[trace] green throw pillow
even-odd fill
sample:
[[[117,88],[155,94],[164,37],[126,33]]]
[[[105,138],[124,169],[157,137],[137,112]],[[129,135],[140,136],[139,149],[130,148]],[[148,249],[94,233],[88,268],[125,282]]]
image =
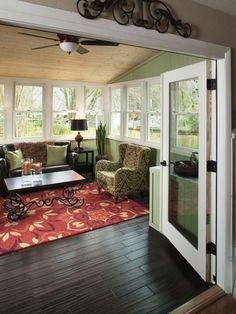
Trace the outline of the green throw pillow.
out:
[[[13,170],[19,168],[21,168],[21,161],[23,158],[23,156],[21,150],[17,150],[13,151],[9,151],[5,152],[5,157],[7,161],[9,166],[9,170]]]
[[[47,166],[52,166],[65,164],[66,163],[67,149],[68,145],[57,146],[55,145],[47,145]]]

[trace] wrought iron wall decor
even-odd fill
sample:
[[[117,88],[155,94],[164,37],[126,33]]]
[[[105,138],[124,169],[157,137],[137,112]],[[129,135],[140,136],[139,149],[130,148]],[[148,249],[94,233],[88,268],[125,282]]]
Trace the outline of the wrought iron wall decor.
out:
[[[184,23],[180,20],[175,19],[167,6],[164,2],[157,0],[77,0],[77,9],[80,15],[86,18],[91,19],[95,19],[101,15],[102,13],[107,14],[110,12],[112,12],[113,17],[116,22],[122,25],[126,25],[132,23],[136,26],[143,27],[147,29],[156,29],[158,32],[163,33],[167,32],[171,24],[179,35],[186,38],[191,36],[191,25],[188,23]]]

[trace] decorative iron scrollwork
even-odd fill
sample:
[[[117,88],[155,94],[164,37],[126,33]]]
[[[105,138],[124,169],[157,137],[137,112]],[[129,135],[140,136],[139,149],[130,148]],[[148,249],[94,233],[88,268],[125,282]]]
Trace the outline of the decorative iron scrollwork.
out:
[[[34,205],[38,207],[49,206],[51,206],[54,201],[56,201],[60,202],[66,206],[71,206],[77,208],[78,208],[83,205],[84,201],[83,198],[75,196],[76,191],[78,191],[82,186],[79,188],[67,187],[63,190],[62,195],[62,197],[57,196],[50,199],[49,198],[45,199],[37,200],[26,202],[24,202],[23,198],[18,194],[14,192],[10,194],[9,198],[6,199],[3,205],[6,210],[8,211],[8,215],[7,216],[9,220],[14,221],[18,220],[26,214],[30,208]]]
[[[126,25],[132,23],[136,26],[141,27],[148,29],[156,29],[158,32],[163,33],[167,32],[171,24],[178,34],[183,37],[190,37],[192,32],[190,23],[184,23],[180,20],[175,19],[167,6],[164,2],[157,0],[77,0],[77,9],[80,15],[86,18],[91,19],[95,19],[101,15],[111,12],[115,21],[121,25]]]

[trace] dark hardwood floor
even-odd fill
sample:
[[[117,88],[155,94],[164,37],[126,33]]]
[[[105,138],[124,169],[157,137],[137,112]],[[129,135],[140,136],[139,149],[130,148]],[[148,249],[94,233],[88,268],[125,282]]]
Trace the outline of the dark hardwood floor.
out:
[[[148,216],[139,218],[79,235],[55,241],[6,255],[0,257],[0,313],[58,313],[166,313],[208,288],[208,287],[168,241],[163,235],[148,227]]]

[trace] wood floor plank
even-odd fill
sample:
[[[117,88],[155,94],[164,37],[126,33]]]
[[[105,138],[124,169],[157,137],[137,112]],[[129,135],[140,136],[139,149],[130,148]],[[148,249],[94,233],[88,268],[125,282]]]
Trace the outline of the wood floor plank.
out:
[[[124,308],[122,309],[127,309],[133,307],[136,303],[141,302],[146,299],[150,297],[154,294],[147,286],[144,286],[136,290],[132,293],[125,295],[119,299],[119,304]]]
[[[145,216],[105,228],[55,241],[23,250],[0,257],[0,313],[22,314],[75,313],[83,314],[94,313],[98,314],[113,313],[117,314],[136,313],[165,313],[179,304],[179,300],[187,301],[202,289],[208,289],[205,284],[163,235],[148,227],[148,216]]]

